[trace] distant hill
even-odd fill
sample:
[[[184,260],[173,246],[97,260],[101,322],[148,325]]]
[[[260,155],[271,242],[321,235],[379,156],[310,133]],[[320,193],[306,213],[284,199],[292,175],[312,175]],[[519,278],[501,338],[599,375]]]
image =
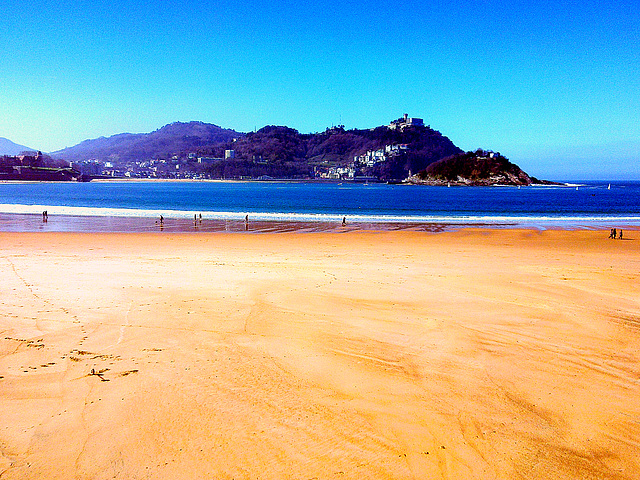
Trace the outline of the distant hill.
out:
[[[173,155],[195,150],[200,147],[228,142],[242,134],[211,124],[200,122],[191,122],[185,123],[177,122],[165,126],[153,132],[137,134],[125,133],[90,140],[86,140],[75,146],[52,152],[51,156],[75,162],[92,159],[107,161],[125,162],[158,158],[168,158]]]
[[[431,185],[479,186],[498,185],[514,185],[548,184],[553,182],[542,181],[530,176],[506,158],[498,153],[480,149],[474,152],[459,153],[445,158],[431,164],[408,180],[412,183]]]
[[[17,144],[6,138],[0,136],[0,155],[18,155],[25,151],[34,152],[37,150],[21,145]]]

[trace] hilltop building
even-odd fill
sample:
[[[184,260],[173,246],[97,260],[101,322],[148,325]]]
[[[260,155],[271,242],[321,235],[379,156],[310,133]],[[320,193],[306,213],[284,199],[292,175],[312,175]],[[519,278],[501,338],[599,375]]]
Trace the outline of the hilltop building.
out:
[[[393,121],[389,124],[388,128],[392,130],[400,129],[401,130],[408,127],[417,126],[424,126],[424,122],[422,118],[410,117],[405,113],[402,118]]]

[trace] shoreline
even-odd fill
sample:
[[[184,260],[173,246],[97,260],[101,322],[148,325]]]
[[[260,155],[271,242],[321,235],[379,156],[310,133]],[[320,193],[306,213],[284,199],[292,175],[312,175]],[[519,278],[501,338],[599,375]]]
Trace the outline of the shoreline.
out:
[[[581,221],[576,219],[564,220],[534,219],[523,221],[521,217],[512,220],[504,219],[497,220],[475,221],[465,220],[429,221],[353,221],[347,216],[346,226],[339,221],[323,220],[270,220],[249,218],[249,222],[245,223],[243,214],[235,214],[234,218],[223,219],[203,217],[195,222],[191,217],[165,216],[162,225],[157,217],[141,216],[116,216],[49,214],[47,222],[43,221],[41,214],[29,213],[0,213],[0,232],[36,232],[135,233],[195,233],[286,233],[290,232],[309,233],[343,233],[355,231],[411,231],[436,233],[466,229],[480,229],[552,230],[607,230],[613,227],[631,231],[640,229],[640,224],[617,220],[597,221],[586,219]]]
[[[230,183],[337,183],[359,184],[364,182],[349,179],[317,178],[300,179],[292,178],[275,178],[266,180],[256,179],[196,178],[185,178],[121,177],[102,177],[98,178],[91,178],[90,182],[100,183],[105,182],[166,182],[171,183],[175,182],[196,183],[205,182]],[[586,186],[590,184],[599,184],[603,185],[612,184],[637,183],[638,179],[625,180],[619,179],[574,179],[544,180],[553,183],[534,183],[527,185],[521,185],[521,187],[565,187]],[[0,179],[0,184],[9,183],[31,184],[38,183],[73,183],[75,182],[52,180],[16,180]],[[431,186],[426,184],[414,183],[402,180],[394,181],[382,181],[368,182],[375,184],[392,184],[398,186]],[[518,185],[504,184],[478,185],[461,184],[455,186],[488,187],[509,187],[518,188]]]
[[[73,232],[96,233],[236,233],[286,233],[290,232],[309,233],[343,233],[355,231],[409,231],[438,232],[449,231],[461,228],[488,228],[513,227],[517,224],[494,225],[487,223],[475,223],[377,222],[348,222],[343,226],[340,222],[314,221],[249,220],[247,225],[243,219],[203,219],[196,222],[190,218],[165,217],[162,225],[156,217],[50,215],[45,223],[39,214],[8,214],[0,213],[0,232]]]

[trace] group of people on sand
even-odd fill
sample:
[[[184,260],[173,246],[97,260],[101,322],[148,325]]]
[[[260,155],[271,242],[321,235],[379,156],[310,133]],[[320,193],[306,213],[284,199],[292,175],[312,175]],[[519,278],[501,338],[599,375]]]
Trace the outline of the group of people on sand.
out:
[[[198,229],[198,225],[202,225],[203,217],[201,213],[199,214],[194,214],[194,227]],[[157,226],[158,224],[162,229],[164,226],[164,218],[161,214],[159,218],[159,221],[156,221]],[[249,218],[247,214],[244,219],[245,230],[248,230],[249,220]]]
[[[202,222],[203,218],[201,213],[199,214],[194,214],[194,227],[197,228]],[[164,219],[163,215],[159,215],[159,223],[156,219],[156,225],[159,225],[162,229],[164,226]],[[245,214],[244,222],[245,230],[249,230],[249,216]],[[342,219],[342,227],[346,226],[347,222],[346,219],[346,215]],[[43,221],[45,218],[46,212],[43,212]],[[622,235],[622,230],[619,234]]]
[[[609,237],[607,238],[619,239],[623,239],[623,231],[621,228],[619,231],[619,233],[618,233],[616,228],[611,228]]]

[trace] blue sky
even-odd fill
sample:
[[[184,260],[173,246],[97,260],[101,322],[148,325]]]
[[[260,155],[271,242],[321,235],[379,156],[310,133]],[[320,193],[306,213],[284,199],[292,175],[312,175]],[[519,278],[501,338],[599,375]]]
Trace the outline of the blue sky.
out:
[[[342,123],[348,128],[367,128],[387,123],[405,113],[422,118],[466,151],[480,147],[499,151],[537,177],[560,179],[640,178],[640,2],[632,1],[523,2],[483,1],[452,2],[326,1],[181,1],[3,1],[0,5],[0,136],[50,152],[86,139],[126,132],[148,132],[174,121],[200,120],[245,132],[269,124],[287,125],[305,133],[324,130],[329,125]]]

